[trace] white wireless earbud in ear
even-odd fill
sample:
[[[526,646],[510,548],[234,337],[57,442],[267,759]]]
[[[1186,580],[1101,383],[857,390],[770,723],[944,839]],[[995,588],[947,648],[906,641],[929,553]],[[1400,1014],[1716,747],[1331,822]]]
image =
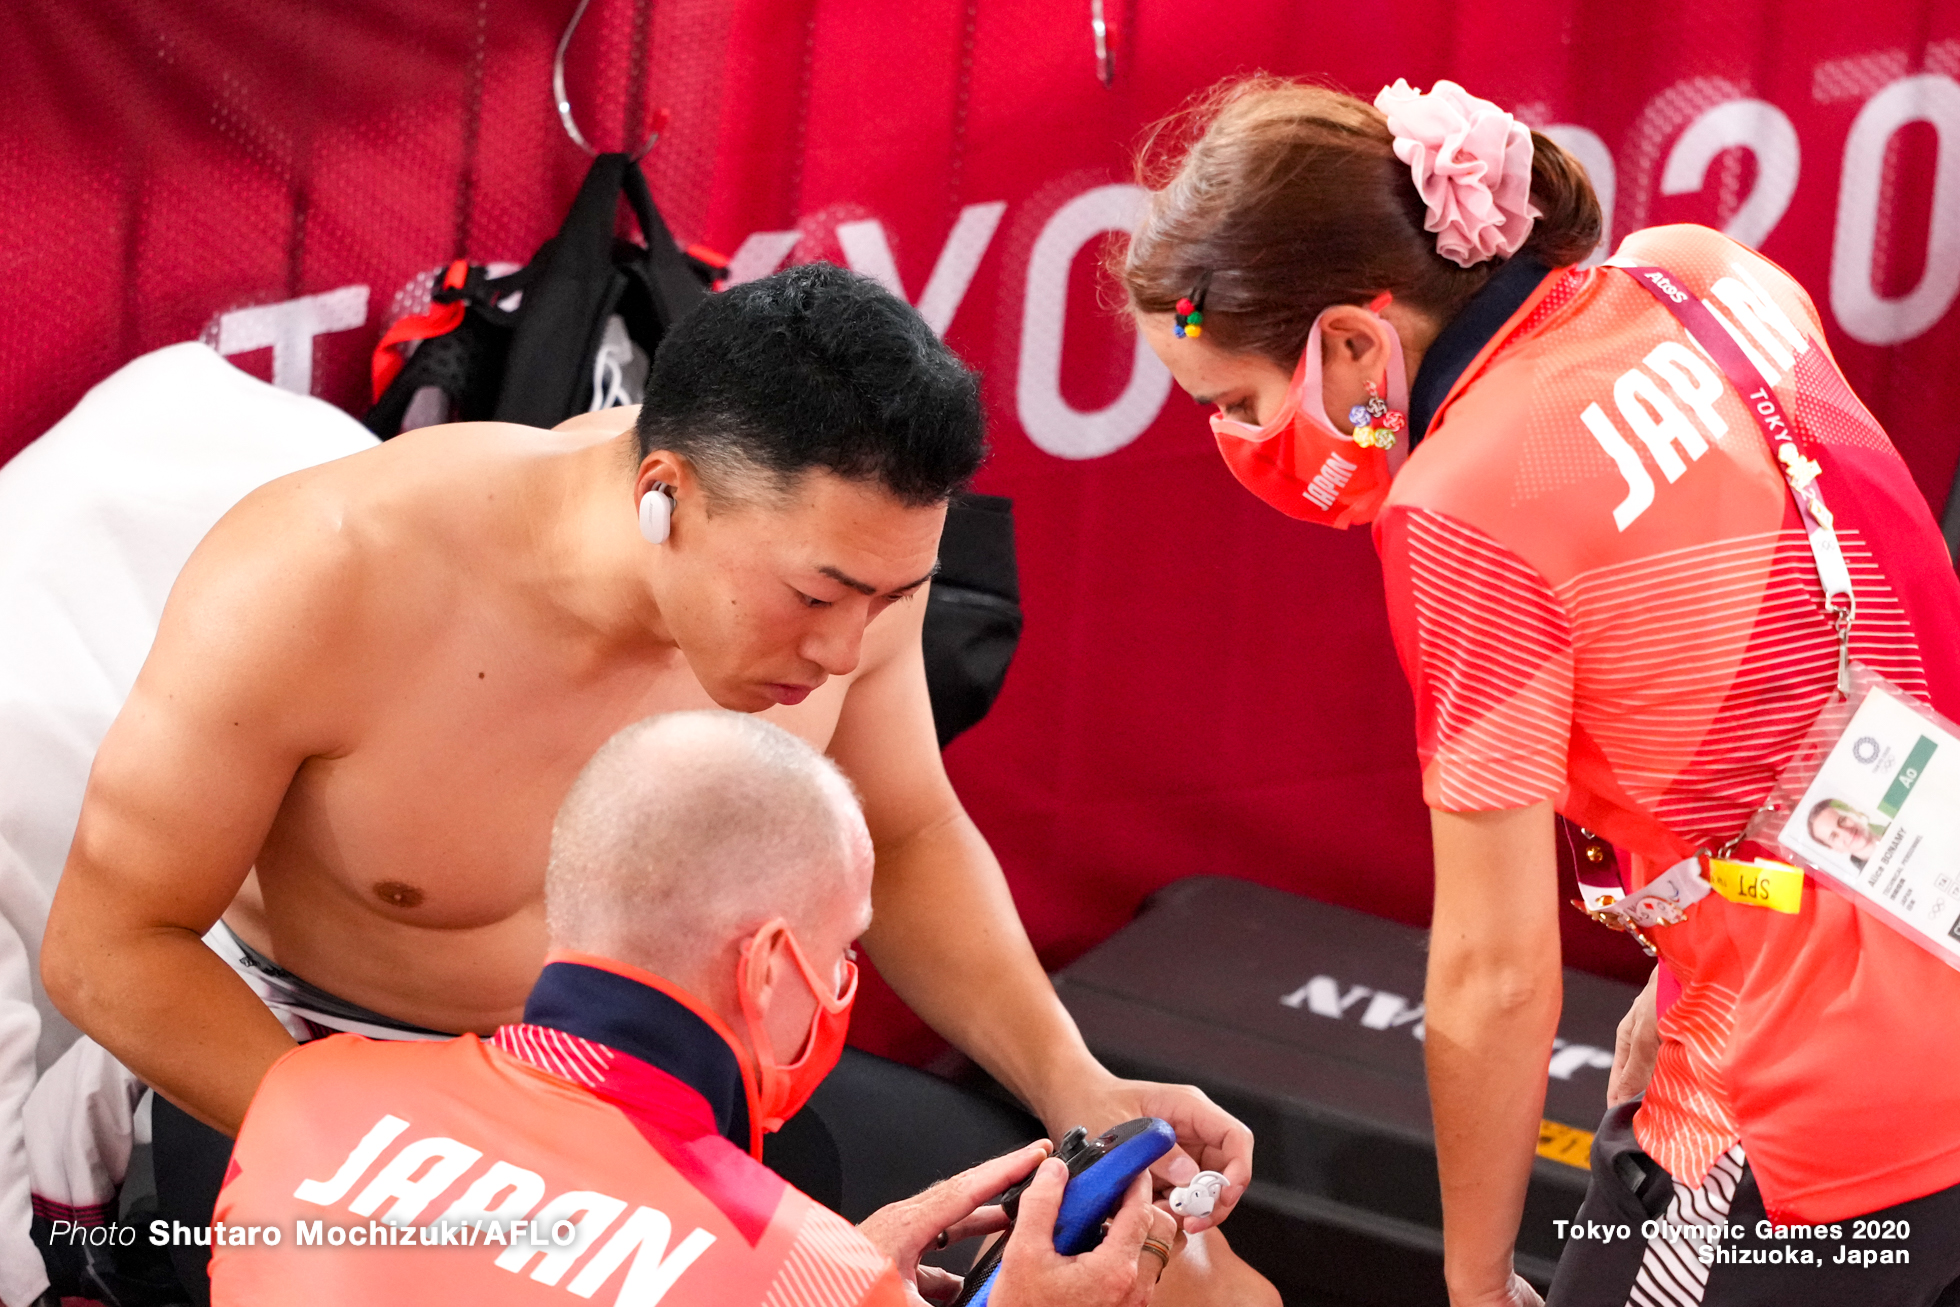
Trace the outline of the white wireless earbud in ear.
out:
[[[647,541],[654,544],[665,543],[670,533],[674,505],[671,489],[660,483],[655,483],[652,488],[643,496],[639,504],[639,521],[642,534]]]

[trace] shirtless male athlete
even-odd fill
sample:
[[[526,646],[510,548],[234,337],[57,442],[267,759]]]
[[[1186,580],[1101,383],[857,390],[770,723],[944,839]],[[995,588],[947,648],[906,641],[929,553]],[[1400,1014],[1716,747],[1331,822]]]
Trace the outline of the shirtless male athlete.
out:
[[[977,382],[910,308],[859,275],[812,264],[715,295],[669,333],[654,361],[643,409],[594,413],[548,431],[488,422],[427,429],[261,487],[225,516],[193,554],[171,593],[152,652],[98,753],[45,938],[42,976],[59,1008],[142,1079],[209,1126],[234,1134],[262,1075],[295,1041],[202,935],[220,918],[251,948],[336,998],[432,1031],[488,1033],[519,1017],[545,953],[542,887],[552,816],[587,757],[627,722],[674,710],[714,706],[759,713],[828,752],[859,790],[876,847],[875,923],[864,942],[880,971],[916,1012],[1025,1101],[1052,1131],[1152,1114],[1171,1121],[1185,1146],[1160,1173],[1179,1182],[1204,1165],[1229,1177],[1215,1225],[1250,1180],[1251,1134],[1194,1088],[1118,1080],[1095,1062],[1036,961],[995,858],[954,795],[938,755],[919,646],[945,505],[985,456]],[[638,510],[649,493],[671,499],[671,533],[657,545],[643,534]]]

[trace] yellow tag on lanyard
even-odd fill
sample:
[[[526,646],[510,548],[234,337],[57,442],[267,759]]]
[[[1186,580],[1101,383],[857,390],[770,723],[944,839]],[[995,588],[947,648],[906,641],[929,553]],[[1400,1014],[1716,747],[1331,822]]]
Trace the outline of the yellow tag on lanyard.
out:
[[[1541,1128],[1536,1151],[1538,1156],[1584,1170],[1590,1168],[1590,1150],[1594,1137],[1590,1132],[1544,1118],[1541,1122]]]
[[[1761,907],[1788,914],[1795,914],[1801,911],[1804,872],[1795,866],[1766,860],[1744,862],[1710,857],[1706,862],[1706,876],[1715,892],[1730,901],[1746,906]]]

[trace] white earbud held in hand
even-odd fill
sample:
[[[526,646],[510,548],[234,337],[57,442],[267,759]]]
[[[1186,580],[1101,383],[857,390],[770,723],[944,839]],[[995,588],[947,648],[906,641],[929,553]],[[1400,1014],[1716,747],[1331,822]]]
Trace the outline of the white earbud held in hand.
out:
[[[639,521],[642,534],[647,541],[654,544],[665,543],[670,533],[674,503],[671,489],[660,483],[655,484],[642,498],[639,504]]]
[[[1173,1189],[1168,1200],[1172,1212],[1188,1219],[1201,1219],[1211,1216],[1226,1180],[1221,1173],[1213,1171],[1201,1171],[1186,1185]]]

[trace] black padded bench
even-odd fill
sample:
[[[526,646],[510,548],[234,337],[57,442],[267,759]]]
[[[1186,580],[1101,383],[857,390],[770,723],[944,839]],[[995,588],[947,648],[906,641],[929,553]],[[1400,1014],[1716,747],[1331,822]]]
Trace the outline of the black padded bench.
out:
[[[1426,932],[1411,927],[1237,880],[1194,876],[1159,891],[1131,924],[1056,976],[1057,988],[1095,1053],[1118,1075],[1198,1085],[1247,1123],[1258,1136],[1253,1187],[1225,1228],[1235,1248],[1277,1284],[1290,1307],[1444,1307],[1439,1197],[1420,1039]],[[1615,1028],[1637,993],[1634,987],[1568,969],[1539,1150],[1518,1245],[1518,1270],[1544,1289],[1561,1248],[1552,1223],[1575,1215],[1586,1189],[1588,1135],[1602,1117]]]

